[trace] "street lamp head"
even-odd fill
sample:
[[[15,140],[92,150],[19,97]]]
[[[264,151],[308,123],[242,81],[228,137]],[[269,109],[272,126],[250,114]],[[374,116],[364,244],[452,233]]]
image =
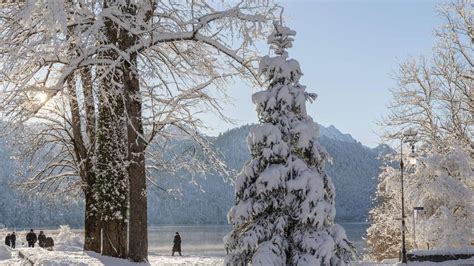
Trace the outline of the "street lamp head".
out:
[[[416,137],[418,133],[415,129],[411,128],[407,129],[403,134],[404,137],[410,138],[414,138]]]

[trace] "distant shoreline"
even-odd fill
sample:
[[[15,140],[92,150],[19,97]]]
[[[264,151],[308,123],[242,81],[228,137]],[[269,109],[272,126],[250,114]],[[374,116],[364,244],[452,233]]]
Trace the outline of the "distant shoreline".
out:
[[[198,227],[217,227],[215,226],[224,227],[231,227],[231,225],[227,224],[149,224],[148,226],[149,228],[158,227]],[[11,231],[20,232],[29,231],[30,229],[34,229],[35,231],[42,230],[54,230],[58,229],[60,225],[56,226],[52,226],[24,227],[18,228],[6,227],[7,231]],[[335,223],[343,225],[346,224],[356,224],[360,225],[364,224],[368,225],[372,224],[370,222],[362,221],[336,221]],[[82,230],[85,228],[82,226],[77,227],[75,226],[70,226],[71,229],[76,230]]]

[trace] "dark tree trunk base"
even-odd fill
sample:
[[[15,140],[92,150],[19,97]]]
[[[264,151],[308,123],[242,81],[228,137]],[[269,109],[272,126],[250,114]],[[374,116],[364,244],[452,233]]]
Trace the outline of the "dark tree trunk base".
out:
[[[87,251],[92,251],[97,253],[101,253],[101,234],[100,225],[97,220],[95,216],[89,215],[89,217],[86,216],[85,221],[85,229],[84,236],[85,234],[84,245],[84,250]]]
[[[85,193],[85,212],[84,235],[84,251],[92,251],[97,253],[101,253],[101,226],[98,218],[96,213],[92,210],[92,206],[94,206],[94,201],[91,193],[87,191]],[[89,191],[92,186],[92,184],[89,184]],[[89,177],[89,179],[92,179],[92,173]],[[91,180],[88,181],[91,182]]]
[[[102,247],[102,255],[120,258],[127,258],[127,225],[125,222],[121,221],[114,220],[114,221],[103,222]]]

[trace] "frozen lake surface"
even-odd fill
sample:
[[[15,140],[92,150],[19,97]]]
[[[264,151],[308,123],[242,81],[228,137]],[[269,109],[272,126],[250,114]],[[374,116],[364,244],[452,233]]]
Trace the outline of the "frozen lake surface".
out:
[[[223,243],[223,238],[232,228],[226,225],[194,225],[190,226],[149,226],[149,250],[150,254],[163,255],[170,255],[171,251],[174,234],[177,230],[182,238],[182,247],[183,255],[193,255],[219,257],[225,256],[225,251]],[[349,240],[353,242],[361,254],[365,246],[365,240],[363,240],[368,224],[366,223],[340,223],[345,229]]]
[[[182,238],[182,251],[183,255],[214,257],[223,257],[226,255],[223,243],[223,238],[232,228],[227,225],[192,225],[170,226],[161,225],[159,226],[149,226],[149,253],[153,255],[160,255],[164,256],[171,255],[174,233],[179,232]],[[345,228],[349,240],[354,243],[361,255],[366,244],[365,245],[364,235],[369,224],[365,223],[338,223]],[[21,229],[17,231],[17,247],[26,246],[24,239],[27,232]],[[35,228],[36,234],[41,230],[45,231],[46,235],[51,235],[54,239],[59,230],[50,228]],[[83,236],[83,229],[73,229],[82,239]]]

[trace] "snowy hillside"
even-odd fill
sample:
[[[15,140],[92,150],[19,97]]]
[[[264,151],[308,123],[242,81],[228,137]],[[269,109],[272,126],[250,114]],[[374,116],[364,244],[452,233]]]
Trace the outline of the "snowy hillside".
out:
[[[320,135],[331,139],[340,141],[345,142],[347,142],[351,143],[352,142],[357,143],[357,141],[349,134],[342,133],[342,132],[333,125],[331,125],[327,127],[320,125]]]
[[[19,230],[27,228],[40,226],[47,227],[56,227],[62,224],[69,224],[75,227],[83,225],[83,217],[84,213],[82,204],[76,202],[64,203],[64,201],[48,202],[44,199],[38,198],[30,199],[29,195],[21,193],[12,188],[13,183],[20,181],[14,177],[17,171],[17,166],[11,157],[14,156],[2,137],[0,141],[0,227],[5,226]]]

